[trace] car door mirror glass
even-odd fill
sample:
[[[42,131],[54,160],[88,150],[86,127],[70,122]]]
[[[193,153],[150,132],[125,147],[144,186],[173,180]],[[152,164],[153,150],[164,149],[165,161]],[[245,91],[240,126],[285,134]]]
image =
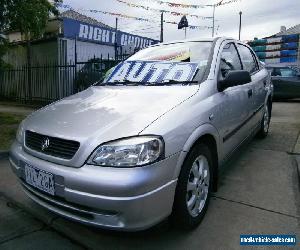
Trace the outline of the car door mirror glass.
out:
[[[232,70],[234,71],[229,71],[224,79],[220,80],[218,83],[218,87],[219,91],[223,91],[228,88],[231,87],[246,84],[251,82],[251,77],[249,72],[245,70]]]

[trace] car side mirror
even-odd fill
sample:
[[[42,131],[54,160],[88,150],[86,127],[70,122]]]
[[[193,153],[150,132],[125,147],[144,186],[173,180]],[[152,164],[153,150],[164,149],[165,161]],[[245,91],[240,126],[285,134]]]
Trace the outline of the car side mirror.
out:
[[[231,87],[241,85],[243,85],[251,82],[251,77],[249,72],[245,70],[232,70],[234,71],[229,71],[225,78],[224,79],[219,81],[218,84],[218,89],[219,91],[223,91],[228,88]]]

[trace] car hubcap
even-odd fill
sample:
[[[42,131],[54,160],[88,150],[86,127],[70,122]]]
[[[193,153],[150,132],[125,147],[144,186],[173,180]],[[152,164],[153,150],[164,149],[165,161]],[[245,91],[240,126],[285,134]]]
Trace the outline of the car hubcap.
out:
[[[201,212],[206,202],[208,194],[210,175],[209,168],[209,164],[206,157],[202,155],[196,158],[194,162],[190,171],[187,186],[186,202],[189,213],[194,217],[198,216]]]
[[[264,120],[264,132],[267,133],[269,128],[269,111],[268,106],[265,107]]]

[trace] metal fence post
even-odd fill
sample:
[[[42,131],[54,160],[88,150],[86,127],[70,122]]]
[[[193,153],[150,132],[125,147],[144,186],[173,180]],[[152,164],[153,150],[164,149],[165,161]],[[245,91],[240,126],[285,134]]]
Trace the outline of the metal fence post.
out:
[[[27,81],[28,91],[28,97],[30,101],[32,101],[32,97],[31,80],[32,80],[31,77],[31,48],[30,41],[28,38],[27,43],[27,56],[28,70],[27,77],[28,77],[27,79],[28,83]]]

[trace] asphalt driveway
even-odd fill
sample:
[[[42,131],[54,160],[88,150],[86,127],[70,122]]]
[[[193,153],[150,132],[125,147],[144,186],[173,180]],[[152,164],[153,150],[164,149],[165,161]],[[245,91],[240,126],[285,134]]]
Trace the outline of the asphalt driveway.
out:
[[[221,172],[219,190],[212,199],[207,213],[202,223],[195,231],[185,232],[177,228],[172,227],[165,222],[147,231],[135,233],[112,232],[84,226],[65,219],[51,213],[29,200],[24,194],[9,167],[8,161],[4,159],[0,160],[0,199],[4,199],[26,213],[36,223],[41,223],[51,230],[52,239],[48,245],[48,250],[63,247],[78,247],[98,249],[228,249],[246,249],[239,245],[240,234],[297,234],[299,249],[300,231],[300,209],[299,186],[299,174],[297,168],[297,156],[299,145],[300,121],[300,103],[274,103],[273,116],[269,136],[264,140],[256,139],[243,147],[239,153],[233,158]],[[10,237],[7,231],[7,227],[0,227],[0,245],[1,249],[10,242],[10,246],[14,246],[14,237]],[[21,216],[19,220],[6,221],[7,225],[25,223]],[[4,220],[5,214],[1,211],[8,208],[0,203],[0,222]],[[34,233],[43,233],[44,227],[37,227]],[[19,235],[17,226],[13,235]],[[1,236],[6,235],[5,240],[1,240]],[[30,231],[25,235],[31,235]],[[47,244],[47,237],[44,243]]]

